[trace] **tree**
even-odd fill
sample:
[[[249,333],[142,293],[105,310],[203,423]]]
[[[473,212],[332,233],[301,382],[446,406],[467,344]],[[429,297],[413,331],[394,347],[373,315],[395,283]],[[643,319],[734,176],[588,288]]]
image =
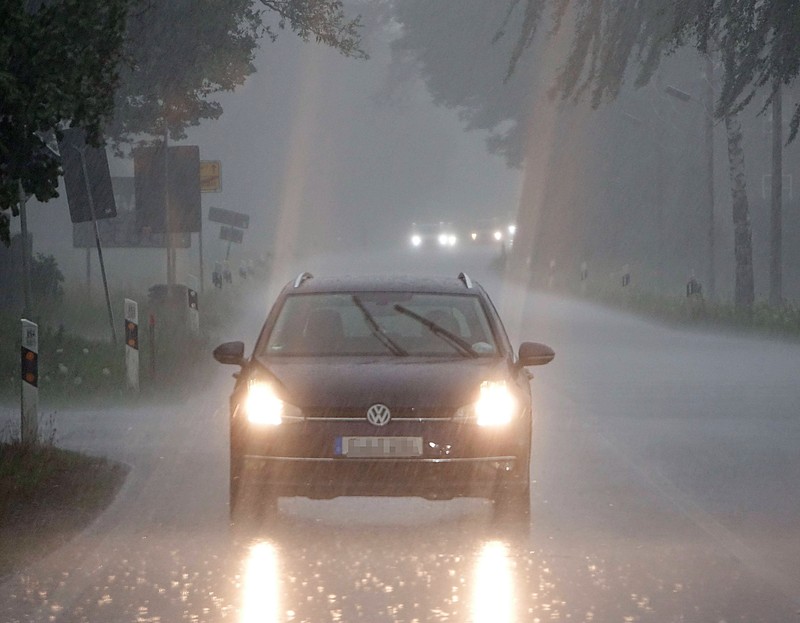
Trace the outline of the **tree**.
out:
[[[0,5],[0,233],[0,239],[8,245],[10,215],[17,216],[21,191],[44,202],[56,196],[61,163],[55,153],[47,149],[48,138],[60,139],[62,129],[75,125],[86,129],[90,143],[99,146],[107,135],[119,153],[138,140],[163,133],[167,127],[174,138],[184,138],[186,128],[220,116],[222,106],[211,99],[218,92],[235,90],[255,69],[252,62],[260,37],[275,38],[280,30],[290,30],[302,38],[335,47],[346,56],[366,58],[359,46],[360,18],[346,19],[341,0],[260,0],[260,8],[247,0],[29,0],[28,4],[42,3],[38,9],[26,11],[24,0],[11,0]]]
[[[138,0],[129,18],[125,49],[128,62],[122,66],[122,84],[116,95],[116,112],[107,131],[118,152],[124,152],[137,141],[164,135],[166,128],[173,139],[184,139],[186,129],[205,120],[218,118],[222,113],[221,104],[212,99],[215,94],[236,89],[255,71],[253,60],[260,39],[265,36],[274,41],[279,30],[289,29],[305,40],[312,39],[338,49],[343,55],[361,58],[366,56],[359,46],[360,17],[348,20],[339,0],[260,0],[260,7],[249,0]]]
[[[29,11],[22,0],[14,0],[0,4],[0,154],[0,240],[9,244],[10,213],[16,217],[21,194],[34,195],[43,202],[57,195],[60,162],[56,154],[47,148],[47,139],[54,134],[58,137],[65,124],[78,125],[87,129],[90,139],[97,145],[102,127],[113,108],[113,94],[118,80],[117,67],[122,45],[127,0],[59,0]]]
[[[505,15],[492,41],[507,52],[503,87],[490,86],[466,72],[440,70],[445,57],[436,52],[443,45],[420,37],[419,33],[432,29],[418,17],[423,10],[420,0],[406,0],[398,4],[399,20],[407,27],[396,46],[412,53],[433,93],[447,91],[447,97],[438,96],[439,101],[458,109],[469,127],[506,128],[504,133],[495,133],[489,144],[495,151],[516,156],[509,161],[521,163],[526,154],[511,152],[524,142],[525,118],[531,108],[524,98],[506,99],[506,108],[497,105],[497,93],[512,94],[508,86],[515,83],[530,84],[536,65],[547,66],[554,47],[563,53],[549,94],[561,102],[587,100],[595,109],[619,96],[626,81],[632,79],[635,87],[647,86],[664,57],[686,47],[722,57],[721,88],[714,113],[717,118],[725,120],[729,145],[737,269],[735,301],[740,308],[749,308],[753,299],[752,258],[746,190],[744,183],[744,160],[737,116],[758,94],[767,91],[763,107],[770,105],[779,84],[791,84],[800,71],[800,4],[791,0],[689,0],[678,2],[655,0],[508,0],[484,3],[485,11]],[[465,3],[471,8],[460,6],[459,21],[446,36],[458,37],[455,27],[468,34],[461,41],[467,41],[476,31],[471,21],[472,3]],[[794,138],[800,125],[800,108],[795,105],[789,141]],[[547,30],[548,44],[536,46],[541,31]],[[541,179],[526,186],[541,194]],[[526,222],[524,210],[527,197],[523,197],[519,221]],[[518,245],[517,256],[532,245]],[[569,39],[571,43],[563,49],[558,40]],[[514,122],[509,130],[503,119]],[[518,235],[526,236],[524,225]]]
[[[556,89],[564,97],[579,97],[584,90],[591,90],[592,105],[597,107],[603,98],[616,98],[630,59],[635,58],[640,62],[636,85],[646,84],[663,56],[682,46],[692,46],[704,54],[720,53],[723,64],[722,87],[714,115],[725,122],[730,170],[735,256],[735,278],[734,301],[737,308],[749,312],[754,300],[752,238],[745,180],[742,137],[738,115],[760,91],[768,90],[761,112],[780,98],[781,85],[793,82],[800,71],[800,5],[789,0],[695,0],[683,3],[659,3],[652,0],[636,3],[581,0],[576,3],[575,37],[569,60],[558,79]],[[779,299],[780,267],[780,247],[779,215],[773,207],[773,230],[771,238],[771,300]],[[509,66],[509,75],[534,35],[536,25],[526,24],[521,29]],[[791,120],[789,142],[795,138],[800,124],[800,107],[796,106]],[[569,0],[556,0],[562,18]],[[542,4],[537,0],[527,0],[527,11]]]

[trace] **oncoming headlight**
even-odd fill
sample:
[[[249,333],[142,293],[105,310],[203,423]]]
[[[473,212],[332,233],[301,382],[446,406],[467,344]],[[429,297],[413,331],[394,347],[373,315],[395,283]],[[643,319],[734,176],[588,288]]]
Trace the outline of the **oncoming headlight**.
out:
[[[422,241],[422,239],[420,235],[415,234],[411,236],[411,242],[412,246],[417,247],[421,245]]]
[[[484,427],[493,427],[506,425],[513,419],[517,412],[518,408],[517,400],[509,389],[505,381],[486,381],[481,384],[478,400],[474,403],[459,409],[456,414],[456,418],[475,419],[478,425]]]
[[[498,426],[507,424],[511,421],[517,409],[517,401],[504,381],[496,382],[486,381],[481,384],[479,398],[474,407],[478,426]]]
[[[297,409],[286,403],[277,396],[270,384],[262,381],[254,381],[249,384],[247,393],[244,403],[244,409],[247,419],[250,423],[265,426],[276,426],[281,424],[287,411]]]

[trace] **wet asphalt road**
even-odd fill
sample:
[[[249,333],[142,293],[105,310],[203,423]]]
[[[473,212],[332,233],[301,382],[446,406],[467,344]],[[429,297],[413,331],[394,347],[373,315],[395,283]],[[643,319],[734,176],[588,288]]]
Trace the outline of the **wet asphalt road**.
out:
[[[61,445],[126,461],[133,469],[114,505],[77,539],[0,587],[0,621],[128,622],[215,621],[472,621],[477,622],[800,621],[800,344],[680,331],[622,314],[540,293],[524,299],[523,326],[510,328],[513,338],[547,342],[558,352],[554,363],[534,371],[533,505],[531,526],[508,530],[495,527],[489,503],[474,499],[434,502],[413,498],[339,498],[328,502],[282,498],[278,522],[230,527],[227,510],[227,415],[224,407],[232,368],[222,368],[207,389],[184,404],[110,411],[63,411],[58,414]],[[476,264],[474,272],[500,304],[509,301],[495,277]],[[243,336],[252,344],[263,300],[241,321]],[[324,272],[342,269],[327,259]]]

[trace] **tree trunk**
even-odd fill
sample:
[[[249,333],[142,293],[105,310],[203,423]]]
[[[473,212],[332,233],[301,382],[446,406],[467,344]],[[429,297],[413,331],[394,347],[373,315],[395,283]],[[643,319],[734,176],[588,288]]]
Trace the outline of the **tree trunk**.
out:
[[[779,80],[776,84],[772,108],[773,119],[772,126],[772,167],[770,235],[770,266],[769,303],[773,306],[779,306],[783,303],[782,284],[782,179],[783,175],[782,156],[783,143],[782,134],[782,94],[781,85]]]
[[[732,198],[732,212],[734,227],[735,275],[734,301],[736,309],[750,314],[754,300],[754,286],[751,227],[746,186],[744,152],[743,153],[741,124],[737,115],[728,115],[724,118],[727,134],[729,163]]]

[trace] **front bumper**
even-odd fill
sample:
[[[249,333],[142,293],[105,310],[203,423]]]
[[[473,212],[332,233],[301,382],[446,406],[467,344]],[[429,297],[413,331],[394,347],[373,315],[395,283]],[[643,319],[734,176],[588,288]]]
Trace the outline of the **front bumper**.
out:
[[[362,459],[245,455],[242,478],[251,479],[268,488],[273,495],[327,499],[342,495],[361,496],[418,496],[430,499],[450,499],[454,497],[492,497],[500,484],[523,478],[520,462],[515,456],[508,455],[466,458],[434,458]]]
[[[458,421],[448,418],[439,418],[394,420],[384,427],[375,427],[362,419],[317,418],[288,422],[272,428],[258,428],[238,418],[232,423],[231,458],[241,477],[267,487],[273,495],[330,499],[342,495],[387,496],[419,496],[431,499],[449,499],[455,497],[493,497],[499,484],[528,482],[530,431],[529,421],[522,416],[518,421],[500,429],[481,428],[473,421]],[[422,455],[410,457],[355,458],[337,454],[338,440],[346,436],[367,438],[375,436],[417,438],[421,439]]]

